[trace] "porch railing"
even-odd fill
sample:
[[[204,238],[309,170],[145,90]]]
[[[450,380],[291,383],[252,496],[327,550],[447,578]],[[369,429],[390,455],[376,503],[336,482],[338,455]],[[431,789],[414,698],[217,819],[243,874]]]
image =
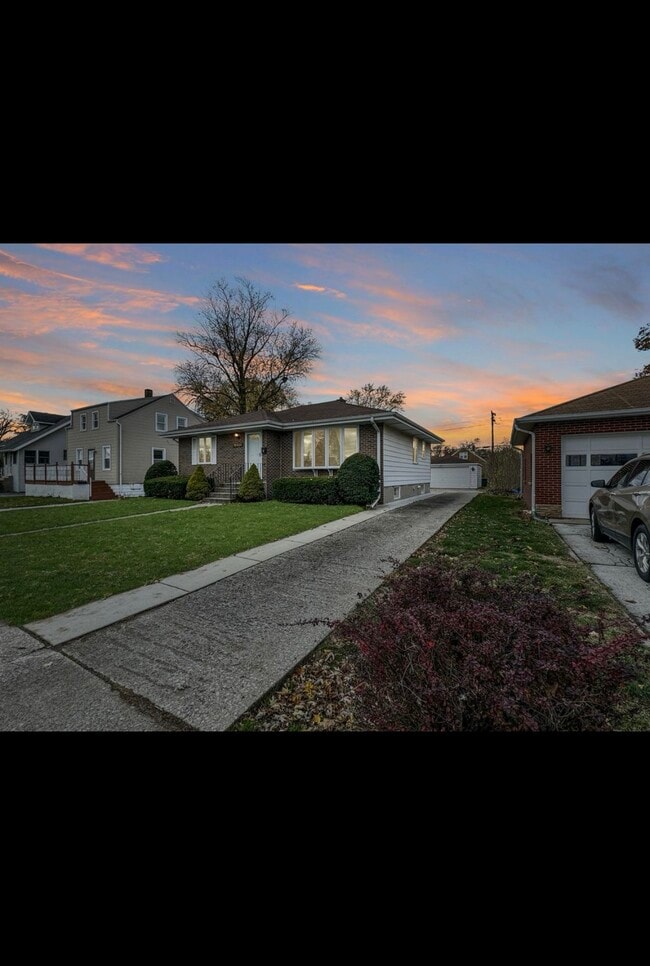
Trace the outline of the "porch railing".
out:
[[[62,485],[69,485],[81,483],[87,484],[89,480],[89,468],[88,464],[65,463],[65,464],[54,463],[41,465],[25,464],[25,484],[33,484],[50,482]]]
[[[245,473],[252,464],[243,462],[241,463],[228,463],[218,464],[212,472],[207,477],[213,481],[214,486],[227,486],[231,500],[234,499],[235,495]],[[256,462],[260,476],[262,476],[262,465],[261,460]]]

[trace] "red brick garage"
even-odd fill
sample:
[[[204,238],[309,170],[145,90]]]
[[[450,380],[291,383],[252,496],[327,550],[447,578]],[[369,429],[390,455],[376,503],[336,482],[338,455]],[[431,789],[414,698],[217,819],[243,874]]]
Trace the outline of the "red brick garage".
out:
[[[587,518],[591,480],[608,479],[624,462],[643,452],[650,452],[650,376],[645,376],[513,420],[511,443],[523,447],[523,497],[526,505],[541,515],[554,517]]]

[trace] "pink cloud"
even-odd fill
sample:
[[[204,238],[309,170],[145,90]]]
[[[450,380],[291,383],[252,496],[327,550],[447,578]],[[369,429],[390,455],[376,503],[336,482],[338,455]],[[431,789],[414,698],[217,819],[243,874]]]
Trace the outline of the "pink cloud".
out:
[[[310,284],[304,283],[299,283],[295,282],[292,286],[303,291],[332,295],[337,298],[342,299],[348,298],[345,293],[337,289]]]
[[[81,258],[85,260],[107,265],[127,271],[144,272],[146,268],[140,267],[166,261],[165,257],[157,253],[144,250],[132,245],[120,244],[101,245],[97,244],[62,244],[40,243],[37,247]]]

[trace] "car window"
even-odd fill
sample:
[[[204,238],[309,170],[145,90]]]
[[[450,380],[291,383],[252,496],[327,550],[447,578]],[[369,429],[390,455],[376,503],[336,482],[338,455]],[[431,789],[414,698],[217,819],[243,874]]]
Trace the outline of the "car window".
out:
[[[629,476],[635,472],[639,461],[635,461],[632,465],[628,465],[623,467],[614,474],[610,479],[607,486],[611,489],[624,487]]]
[[[650,469],[650,460],[640,460],[636,467],[624,484],[629,487],[636,486],[638,487],[644,485]]]

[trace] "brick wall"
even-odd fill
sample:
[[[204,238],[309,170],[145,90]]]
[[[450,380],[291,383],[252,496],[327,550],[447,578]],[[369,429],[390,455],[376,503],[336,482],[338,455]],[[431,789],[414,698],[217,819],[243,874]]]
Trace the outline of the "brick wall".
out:
[[[179,475],[190,476],[194,469],[191,458],[192,454],[192,442],[191,438],[179,438],[179,448],[178,469]]]
[[[543,507],[556,509],[561,506],[561,437],[569,435],[582,435],[599,433],[650,432],[650,416],[631,416],[625,417],[578,420],[556,423],[542,423],[535,426],[536,449],[535,498],[538,509]],[[530,489],[528,489],[528,504],[530,507]],[[549,446],[551,452],[544,452]],[[524,497],[527,491],[525,485]]]

